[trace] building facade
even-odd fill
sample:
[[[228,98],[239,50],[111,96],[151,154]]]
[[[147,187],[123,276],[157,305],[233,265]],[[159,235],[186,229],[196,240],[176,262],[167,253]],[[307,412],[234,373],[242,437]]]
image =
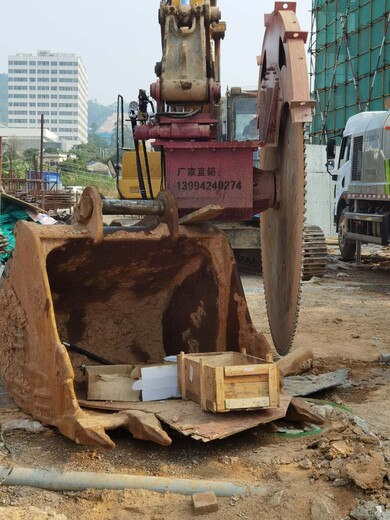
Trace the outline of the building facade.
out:
[[[324,144],[329,136],[339,138],[349,117],[362,111],[371,110],[386,110],[385,101],[390,95],[390,0],[312,0],[312,39],[310,47],[312,58],[312,97],[317,101],[311,131],[312,143]]]
[[[74,54],[60,54],[47,51],[38,51],[36,55],[30,54],[18,54],[8,57],[8,127],[13,128],[39,128],[42,114],[45,128],[57,134],[63,141],[67,141],[71,146],[88,142],[88,83],[86,70],[80,58]]]

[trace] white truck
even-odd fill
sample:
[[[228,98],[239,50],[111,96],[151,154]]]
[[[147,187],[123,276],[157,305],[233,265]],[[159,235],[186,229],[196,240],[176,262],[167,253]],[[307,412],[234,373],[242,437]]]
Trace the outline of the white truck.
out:
[[[329,139],[327,146],[327,168],[335,183],[334,221],[338,232],[338,239],[340,251],[344,260],[353,260],[356,253],[360,262],[360,247],[362,243],[372,243],[387,246],[390,242],[390,111],[384,111],[376,112],[363,112],[353,116],[348,120],[342,138],[337,171],[333,173],[335,154],[335,139]]]

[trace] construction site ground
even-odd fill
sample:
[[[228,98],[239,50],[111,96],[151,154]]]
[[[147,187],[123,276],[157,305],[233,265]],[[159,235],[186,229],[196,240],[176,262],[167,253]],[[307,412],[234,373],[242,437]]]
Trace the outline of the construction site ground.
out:
[[[326,276],[303,284],[301,310],[294,346],[313,348],[315,358],[311,373],[318,374],[342,368],[349,369],[349,380],[340,387],[312,396],[319,400],[316,409],[327,415],[324,428],[315,434],[283,436],[274,432],[272,427],[259,427],[222,440],[203,444],[170,431],[173,441],[169,448],[135,440],[127,432],[117,431],[110,433],[118,447],[110,451],[76,445],[51,428],[39,433],[31,433],[24,430],[3,430],[0,451],[0,466],[130,474],[138,475],[219,480],[265,487],[265,496],[248,494],[244,496],[218,497],[218,511],[205,515],[211,519],[245,519],[266,518],[289,520],[339,520],[346,519],[367,520],[390,519],[390,366],[378,363],[379,356],[390,352],[390,251],[371,247],[363,247],[363,266],[340,262],[336,245],[330,244]],[[185,519],[194,517],[191,496],[153,493],[141,490],[110,491],[54,492],[27,487],[0,487],[0,519],[75,519],[82,520]],[[261,276],[243,275],[243,282],[254,324],[269,337]],[[5,402],[0,408],[0,424],[26,417],[21,411]]]

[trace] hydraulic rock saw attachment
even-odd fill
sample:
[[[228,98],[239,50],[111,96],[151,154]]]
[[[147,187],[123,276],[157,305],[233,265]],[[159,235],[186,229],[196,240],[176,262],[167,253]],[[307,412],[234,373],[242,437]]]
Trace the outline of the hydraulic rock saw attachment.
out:
[[[56,425],[62,433],[80,443],[114,447],[105,430],[123,426],[138,437],[169,445],[169,438],[154,421],[141,412],[123,412],[111,415],[88,414],[80,409],[77,397],[82,378],[79,366],[88,358],[67,350],[64,344],[80,346],[88,353],[116,364],[138,364],[161,363],[165,356],[186,352],[202,352],[246,349],[247,353],[264,359],[270,348],[266,339],[252,324],[231,248],[225,234],[208,222],[194,223],[195,211],[208,216],[207,206],[218,207],[218,219],[243,220],[261,212],[263,272],[270,329],[277,350],[284,355],[293,341],[299,303],[304,219],[304,163],[303,124],[310,120],[311,103],[309,96],[304,45],[306,34],[301,32],[295,14],[295,4],[276,2],[274,12],[266,17],[266,30],[260,68],[257,125],[259,140],[218,142],[219,50],[225,29],[215,0],[191,2],[183,6],[176,0],[161,3],[159,15],[162,32],[163,58],[156,68],[158,79],[150,91],[158,109],[151,115],[147,114],[148,96],[142,91],[142,104],[133,120],[137,165],[141,164],[139,142],[152,138],[161,158],[161,182],[165,189],[153,200],[103,200],[94,188],[86,188],[74,212],[74,224],[41,226],[31,222],[19,222],[16,226],[16,248],[5,270],[0,286],[0,371],[7,389],[20,407],[46,424]],[[103,215],[127,215],[142,215],[140,224],[130,227],[103,226]],[[260,169],[253,167],[253,151],[261,147]],[[147,197],[142,172],[138,169],[142,199]],[[118,188],[122,198],[130,198],[121,192],[118,175]]]

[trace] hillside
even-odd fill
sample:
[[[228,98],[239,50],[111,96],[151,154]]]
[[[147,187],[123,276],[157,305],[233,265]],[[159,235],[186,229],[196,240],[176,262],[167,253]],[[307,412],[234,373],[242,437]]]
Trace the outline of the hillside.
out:
[[[97,128],[101,126],[109,117],[116,113],[116,103],[106,106],[92,100],[88,100],[88,126],[91,127],[91,125],[96,125]]]

